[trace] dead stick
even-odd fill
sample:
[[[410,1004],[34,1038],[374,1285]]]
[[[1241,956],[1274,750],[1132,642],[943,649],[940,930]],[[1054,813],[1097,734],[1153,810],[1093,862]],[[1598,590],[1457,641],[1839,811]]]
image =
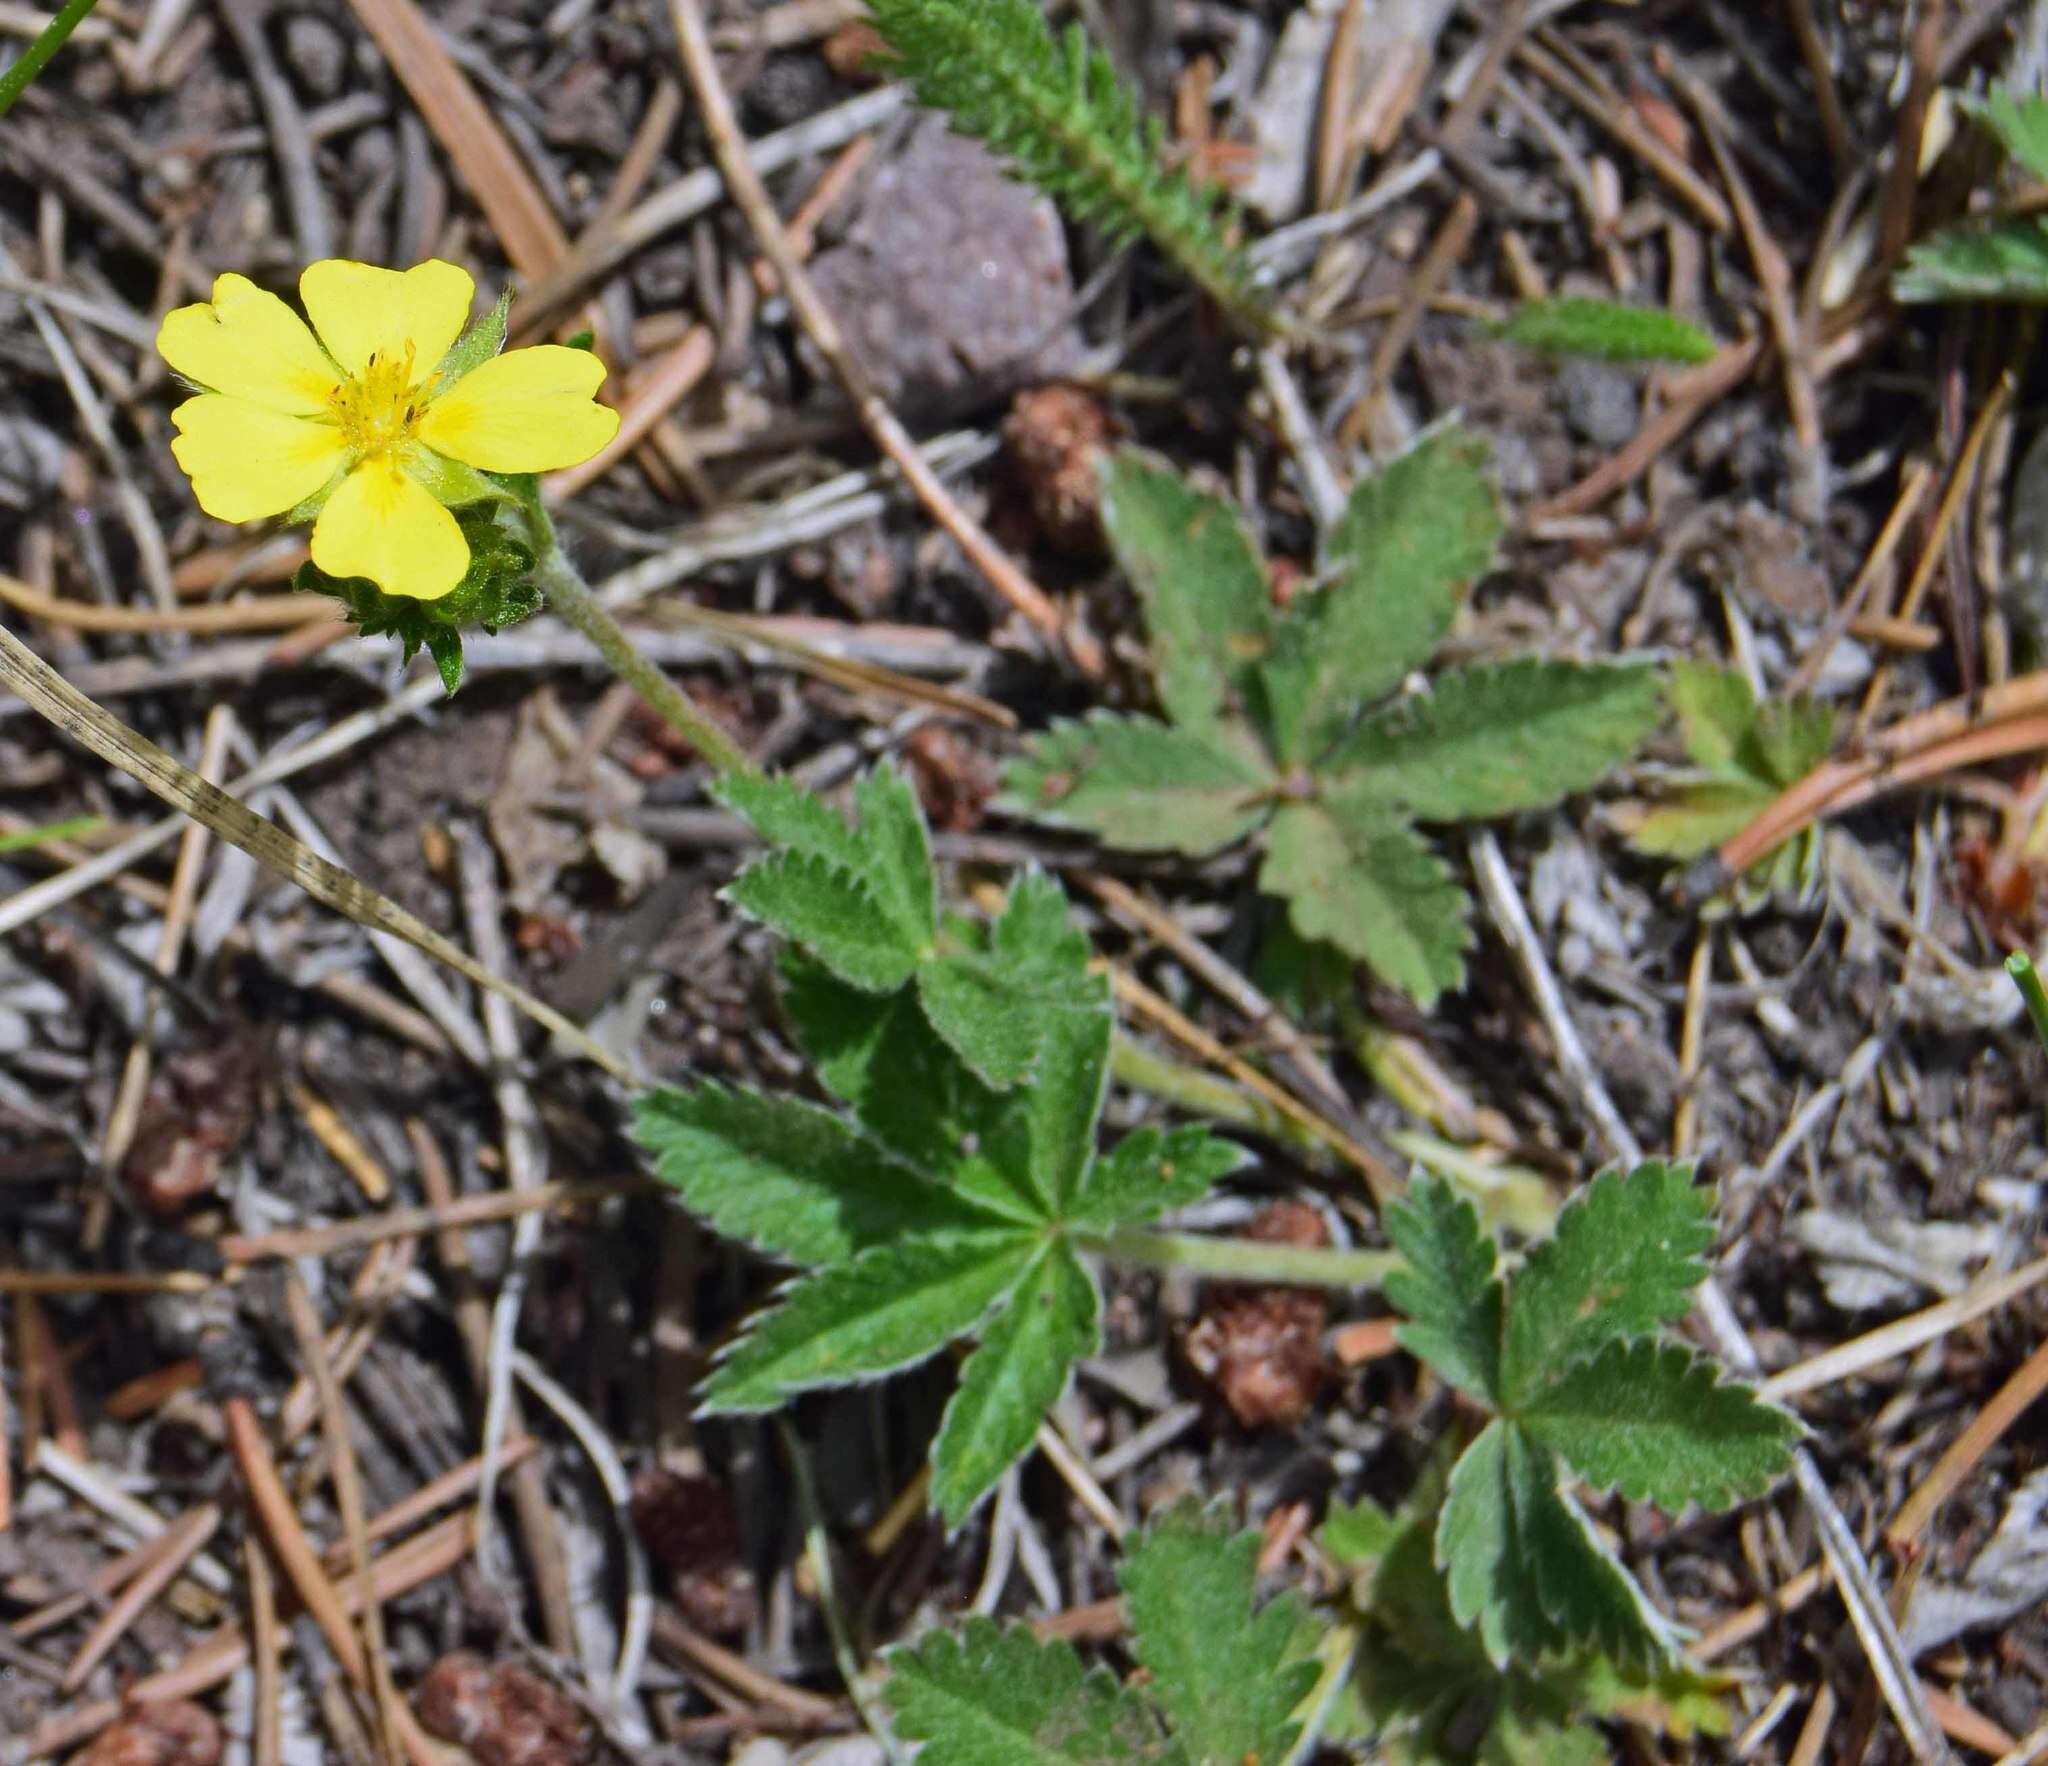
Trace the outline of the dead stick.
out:
[[[865,427],[939,525],[953,538],[993,590],[1055,645],[1061,645],[1085,675],[1100,677],[1107,662],[1094,640],[1067,633],[1058,607],[1014,564],[946,489],[853,355],[833,315],[798,260],[760,176],[755,169],[717,65],[697,0],[671,0],[671,13],[685,70],[698,98],[700,115],[732,198],[753,231],[762,253],[773,267],[796,316],[845,389]]]

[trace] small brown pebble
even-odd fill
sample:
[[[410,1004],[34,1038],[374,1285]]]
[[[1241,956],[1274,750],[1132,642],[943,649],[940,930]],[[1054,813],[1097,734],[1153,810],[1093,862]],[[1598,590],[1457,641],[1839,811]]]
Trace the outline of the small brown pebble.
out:
[[[878,84],[888,52],[886,41],[872,24],[860,22],[842,27],[825,39],[821,51],[824,60],[835,76],[850,83]]]
[[[632,1511],[636,1529],[651,1558],[668,1574],[671,1592],[680,1611],[694,1628],[711,1636],[730,1636],[745,1630],[758,1612],[756,1580],[743,1561],[738,1516],[726,1486],[708,1477],[652,1467],[634,1480]]]
[[[1186,1333],[1182,1344],[1189,1364],[1215,1387],[1239,1423],[1247,1428],[1290,1428],[1302,1422],[1314,1403],[1325,1371],[1321,1339],[1328,1322],[1328,1298],[1319,1291],[1278,1285],[1217,1284],[1206,1290],[1204,1311]],[[1328,1242],[1321,1216],[1308,1204],[1283,1200],[1269,1205],[1247,1225],[1243,1237],[1258,1242],[1313,1246]]]
[[[527,911],[516,916],[513,929],[513,940],[519,950],[549,967],[560,967],[582,948],[582,938],[574,926],[558,915]]]
[[[428,1672],[416,1695],[416,1711],[422,1726],[439,1739],[456,1743],[467,1749],[479,1766],[582,1766],[591,1756],[582,1712],[559,1689],[527,1669],[511,1664],[493,1664],[473,1652],[457,1651],[442,1657]]]
[[[1084,555],[1102,549],[1099,463],[1115,432],[1109,411],[1096,398],[1070,385],[1052,384],[1025,389],[1015,396],[1003,432],[1008,454],[1042,534],[1048,542],[1066,551]]]
[[[163,1219],[177,1216],[216,1186],[224,1160],[237,1149],[253,1127],[261,1099],[265,1044],[247,1032],[229,1035],[213,1045],[184,1052],[165,1060],[148,1094],[122,1170],[124,1184],[140,1206]]]
[[[219,1724],[206,1709],[187,1701],[138,1704],[105,1730],[87,1747],[71,1757],[70,1766],[216,1766],[222,1757],[223,1739]]]

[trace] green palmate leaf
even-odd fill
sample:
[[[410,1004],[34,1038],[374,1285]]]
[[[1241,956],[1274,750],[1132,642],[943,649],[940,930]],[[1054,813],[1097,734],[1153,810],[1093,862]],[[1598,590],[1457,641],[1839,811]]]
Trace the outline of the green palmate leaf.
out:
[[[1298,1601],[1283,1595],[1252,1616],[1259,1537],[1254,1533],[1234,1533],[1226,1516],[1187,1501],[1129,1540],[1121,1576],[1127,1599],[1134,1654],[1152,1676],[1151,1692],[1195,1766],[1280,1766],[1298,1733],[1291,1715],[1316,1683],[1315,1663],[1288,1659],[1300,1617]]]
[[[928,942],[936,919],[936,904],[929,839],[920,800],[907,777],[886,763],[863,776],[854,787],[860,824],[859,841],[865,876],[898,925],[916,942]]]
[[[1109,1052],[1114,1026],[1107,975],[1086,978],[1069,1008],[1046,1015],[1032,1083],[1006,1095],[1006,1108],[981,1151],[996,1168],[1021,1180],[1027,1192],[1051,1219],[1064,1217],[1094,1156],[1096,1131],[1106,1091]]]
[[[820,800],[789,781],[734,774],[720,780],[716,795],[750,822],[779,853],[748,867],[725,891],[725,900],[783,933],[847,983],[874,992],[891,992],[902,985],[929,951],[935,925],[928,838],[914,792],[901,776],[886,766],[865,777],[855,789],[862,824],[857,832]]]
[[[1318,1542],[1335,1561],[1349,1568],[1374,1565],[1389,1555],[1411,1524],[1366,1496],[1353,1503],[1333,1499],[1316,1534]]]
[[[1158,125],[1141,123],[1137,102],[1103,54],[1090,48],[1077,26],[1057,41],[1032,0],[873,0],[869,10],[923,104],[947,110],[954,128],[983,140],[1076,217],[1102,227],[1113,239],[1145,234],[1242,327],[1257,335],[1274,329],[1274,318],[1257,289],[1248,259],[1226,229],[1219,196],[1167,167]]]
[[[1996,134],[2007,154],[2021,162],[2037,179],[2048,179],[2048,98],[2004,88],[1995,88],[1981,96],[1958,92],[1954,96],[1958,107]]]
[[[1304,939],[1329,941],[1426,1006],[1464,981],[1463,953],[1470,943],[1467,898],[1445,865],[1395,812],[1371,801],[1342,807],[1293,802],[1282,807],[1269,831],[1260,887],[1288,900],[1294,926]]]
[[[1758,707],[1749,741],[1739,756],[1741,764],[1757,778],[1767,778],[1780,789],[1795,783],[1828,756],[1833,746],[1833,713],[1826,704],[1803,698],[1787,702],[1777,701]]]
[[[1614,1758],[1614,1750],[1607,1737],[1586,1724],[1565,1724],[1548,1710],[1527,1710],[1508,1702],[1498,1712],[1474,1758],[1479,1766],[1602,1766]]]
[[[1629,841],[1639,851],[1650,856],[1693,859],[1734,837],[1777,797],[1777,791],[1746,783],[1705,782],[1685,786],[1675,800],[1644,811],[1631,818],[1627,830]]]
[[[1059,723],[1033,740],[1007,770],[1004,808],[1055,825],[1085,830],[1124,850],[1172,850],[1196,857],[1233,843],[1257,826],[1269,812],[1273,780],[1249,760],[1188,733],[1151,720],[1096,711],[1084,720]]]
[[[1054,1199],[1069,1196],[1090,1159],[1105,1080],[1111,1024],[1106,979],[1081,976],[1072,1008],[1043,1019],[1035,1083],[999,1093],[981,1083],[937,1036],[909,990],[883,1001],[844,986],[813,963],[785,961],[787,1007],[824,1082],[848,1102],[871,1134],[925,1172],[942,1178],[965,1198],[1016,1220],[1040,1221],[1058,1214]]]
[[[1807,699],[1758,703],[1740,672],[1683,661],[1673,664],[1666,688],[1687,754],[1699,774],[1680,780],[1670,800],[1656,807],[1625,806],[1630,842],[1647,854],[1685,859],[1696,857],[1735,835],[1790,786],[1826,758],[1832,747],[1832,714],[1826,706]],[[1749,878],[1791,882],[1814,847],[1811,841],[1794,841],[1753,868]]]
[[[1501,1354],[1505,1291],[1497,1273],[1497,1249],[1491,1237],[1482,1230],[1477,1212],[1442,1179],[1426,1172],[1418,1177],[1406,1198],[1387,1209],[1386,1229],[1406,1266],[1387,1276],[1386,1297],[1407,1319],[1398,1336],[1404,1347],[1428,1362],[1441,1376],[1473,1396],[1498,1405],[1501,1385]]]
[[[1074,1361],[1099,1349],[1100,1298],[1093,1279],[1064,1242],[1048,1244],[982,1334],[978,1348],[968,1357],[932,1448],[932,1502],[950,1528],[958,1528],[1030,1444],[1046,1411],[1061,1397]]]
[[[1631,1664],[1596,1656],[1583,1663],[1572,1678],[1572,1693],[1585,1708],[1606,1716],[1615,1716],[1681,1742],[1698,1736],[1726,1736],[1733,1726],[1729,1695],[1738,1684],[1732,1676],[1693,1668],[1683,1663]]]
[[[1546,354],[1593,357],[1623,362],[1664,361],[1696,363],[1710,359],[1716,351],[1715,340],[1701,329],[1669,311],[1595,299],[1565,298],[1524,303],[1499,332],[1508,341]]]
[[[1039,1642],[1022,1625],[1001,1629],[983,1617],[969,1619],[957,1639],[942,1630],[930,1633],[915,1647],[888,1651],[889,1676],[883,1694],[896,1713],[896,1729],[907,1739],[925,1744],[918,1757],[924,1766],[1108,1766],[1120,1762],[1168,1762],[1180,1759],[1144,1706],[1103,1669],[1085,1670],[1074,1647],[1063,1641]]]
[[[985,957],[975,952],[940,957],[920,966],[917,975],[918,995],[927,1018],[958,1056],[978,1076],[997,1089],[1010,1087],[1029,1073],[1042,1041],[1042,1027],[1031,1012],[1019,1009],[1008,979]]]
[[[1761,1401],[1748,1386],[1723,1381],[1714,1363],[1675,1343],[1616,1341],[1565,1370],[1524,1400],[1516,1414],[1531,1435],[1557,1452],[1591,1484],[1674,1510],[1693,1503],[1716,1510],[1762,1491],[1783,1474],[1802,1429],[1790,1413]]]
[[[837,869],[863,875],[869,862],[859,835],[819,796],[785,776],[733,772],[721,776],[711,787],[713,796],[746,820],[769,846],[818,859]]]
[[[1083,1231],[1105,1233],[1140,1224],[1201,1199],[1217,1181],[1248,1163],[1247,1150],[1200,1127],[1182,1126],[1163,1133],[1155,1127],[1141,1128],[1124,1137],[1110,1154],[1093,1161],[1072,1214],[1073,1223]]]
[[[1102,1010],[1101,989],[1088,975],[1088,940],[1070,924],[1067,900],[1056,882],[1041,872],[1027,871],[1014,882],[1004,911],[990,931],[985,948],[949,954],[923,963],[918,974],[919,996],[933,1028],[978,1077],[999,1090],[1015,1084],[1035,1069],[1052,1016],[1077,1012],[1094,1013]]]
[[[1092,954],[1087,935],[1073,923],[1066,894],[1054,878],[1033,866],[1020,873],[1012,885],[1003,910],[989,929],[989,949],[1003,969],[1017,977],[1020,985],[1067,1005],[1078,997],[1093,998],[1088,969]]]
[[[1586,1516],[1560,1489],[1560,1469],[1554,1455],[1520,1429],[1511,1426],[1508,1451],[1517,1543],[1532,1567],[1547,1620],[1571,1641],[1592,1646],[1623,1663],[1644,1664],[1671,1659],[1681,1633],[1658,1613],[1594,1530]]]
[[[820,1386],[843,1385],[892,1373],[929,1357],[962,1333],[974,1329],[1030,1265],[1038,1240],[1022,1229],[999,1229],[971,1233],[919,1235],[876,1246],[797,1281],[723,1358],[702,1390],[703,1407],[709,1414],[773,1410],[797,1392]]]
[[[1335,752],[1324,770],[1334,780],[1331,795],[1363,795],[1402,805],[1422,820],[1445,821],[1485,818],[1545,807],[1592,784],[1632,754],[1657,723],[1661,709],[1657,677],[1646,667],[1605,665],[1581,666],[1531,657],[1444,674],[1429,690],[1404,698],[1371,718]]]
[[[722,893],[722,898],[748,915],[776,929],[848,984],[873,992],[893,992],[913,975],[921,951],[861,876],[805,853],[779,854],[750,865]]]
[[[1431,434],[1355,487],[1342,517],[1322,539],[1322,586],[1296,598],[1288,625],[1289,639],[1266,672],[1276,752],[1287,766],[1309,761],[1346,732],[1361,706],[1389,691],[1411,670],[1421,665],[1449,630],[1466,586],[1488,568],[1503,524],[1484,468],[1485,444],[1463,429],[1445,428]]]
[[[871,1134],[924,1173],[936,1177],[952,1172],[964,1146],[987,1136],[1003,1108],[1000,1096],[977,1080],[929,1026],[913,988],[883,998],[848,986],[808,959],[792,954],[784,956],[784,1004],[802,1046],[830,1091],[849,1104]]]
[[[1489,1423],[1454,1466],[1436,1530],[1435,1559],[1445,1575],[1452,1616],[1459,1625],[1475,1632],[1489,1660],[1498,1668],[1514,1657],[1528,1658],[1556,1650],[1570,1641],[1547,1613],[1535,1579],[1535,1567],[1519,1522],[1533,1500],[1541,1500],[1541,1479],[1529,1490],[1527,1447],[1512,1424],[1499,1419]]]
[[[1744,756],[1758,721],[1758,705],[1748,681],[1740,671],[1680,659],[1672,664],[1666,682],[1666,696],[1676,718],[1688,757],[1696,766],[1722,777],[1746,777],[1751,770]]]
[[[707,1082],[690,1091],[663,1087],[642,1094],[635,1111],[635,1138],[653,1161],[657,1174],[679,1191],[686,1205],[725,1236],[805,1266],[829,1263],[918,1231],[966,1231],[1003,1225],[997,1216],[902,1166],[830,1113],[798,1101]]]
[[[1558,1488],[1559,1472],[1553,1455],[1514,1424],[1497,1418],[1479,1436],[1455,1466],[1436,1530],[1436,1560],[1446,1574],[1451,1609],[1458,1623],[1473,1628],[1488,1657],[1498,1667],[1555,1653],[1574,1644],[1591,1644],[1625,1659],[1647,1659],[1669,1653],[1672,1633]]]
[[[1508,1307],[1502,1361],[1502,1400],[1510,1412],[1562,1369],[1616,1340],[1649,1335],[1684,1316],[1707,1269],[1703,1257],[1715,1239],[1712,1193],[1695,1182],[1691,1166],[1651,1161],[1625,1174],[1615,1169],[1600,1175],[1561,1211],[1553,1237],[1533,1249],[1516,1278]]]
[[[1828,755],[1832,744],[1832,714],[1827,706],[1805,698],[1759,704],[1742,672],[1681,660],[1672,665],[1666,689],[1690,762],[1718,781],[1749,783],[1774,792],[1795,782]]]
[[[1902,302],[1985,300],[2030,302],[2048,300],[2048,224],[2033,216],[1997,222],[1981,228],[1941,233],[1910,250],[1905,267],[1893,279],[1893,295]]]
[[[1162,707],[1187,734],[1215,745],[1224,720],[1242,721],[1258,699],[1258,665],[1267,652],[1275,622],[1268,573],[1256,544],[1234,507],[1219,498],[1198,491],[1165,462],[1133,448],[1108,457],[1102,469],[1104,526],[1119,562],[1140,598],[1150,636],[1154,677]]]

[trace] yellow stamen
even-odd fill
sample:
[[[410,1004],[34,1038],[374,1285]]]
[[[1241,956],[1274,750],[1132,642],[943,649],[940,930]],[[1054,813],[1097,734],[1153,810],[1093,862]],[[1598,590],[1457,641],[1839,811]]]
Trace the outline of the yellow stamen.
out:
[[[330,396],[329,406],[351,452],[363,458],[380,458],[409,441],[425,408],[425,399],[414,387],[415,348],[408,342],[402,357],[372,352],[360,377],[343,381]]]

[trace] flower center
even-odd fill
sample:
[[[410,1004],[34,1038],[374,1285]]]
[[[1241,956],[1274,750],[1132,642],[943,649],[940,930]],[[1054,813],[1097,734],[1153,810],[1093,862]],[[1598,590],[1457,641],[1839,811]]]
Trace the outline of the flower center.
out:
[[[413,388],[414,347],[408,342],[402,354],[372,351],[360,376],[344,380],[329,397],[330,408],[349,449],[362,458],[385,456],[408,440],[425,408],[425,398]]]

